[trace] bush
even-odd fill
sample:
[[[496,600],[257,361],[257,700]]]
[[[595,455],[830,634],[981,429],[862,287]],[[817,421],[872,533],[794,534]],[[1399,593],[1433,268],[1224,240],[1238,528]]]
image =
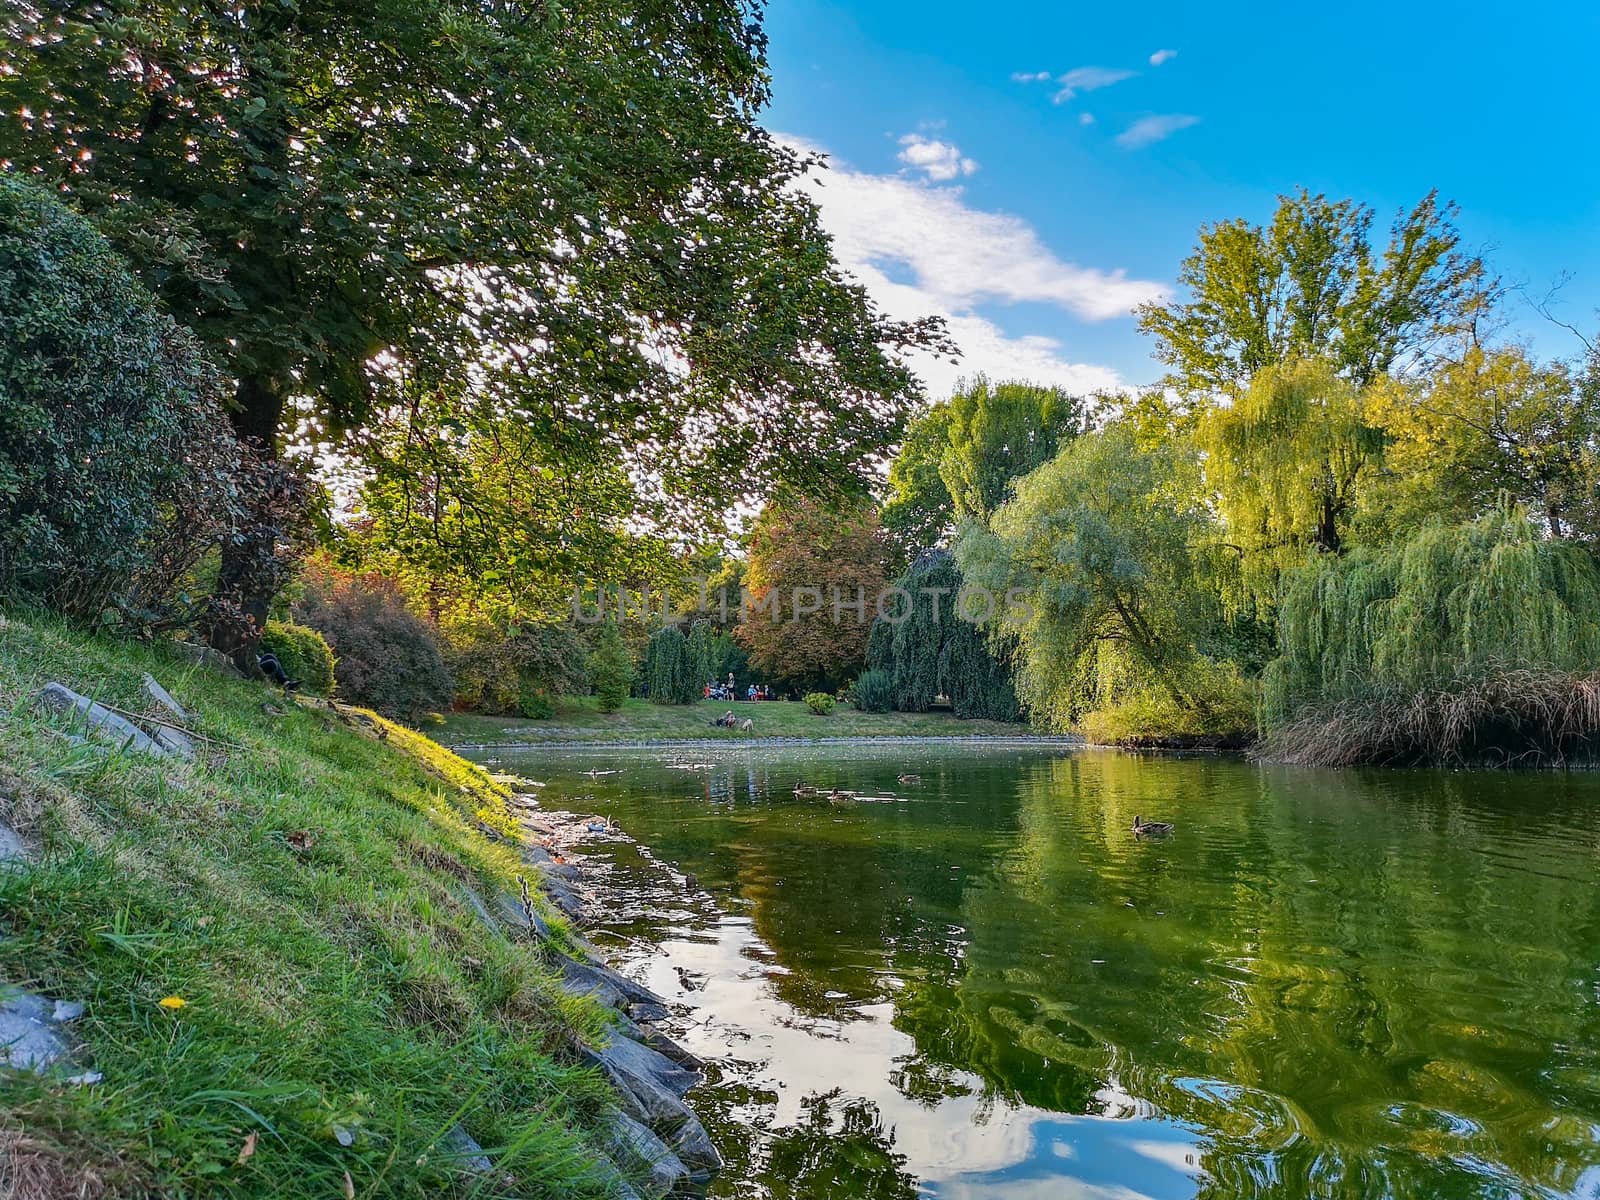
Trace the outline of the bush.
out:
[[[286,622],[270,620],[260,643],[260,652],[274,654],[285,671],[291,678],[300,680],[304,690],[313,695],[330,696],[334,689],[335,661],[332,649],[320,632],[307,626]]]
[[[870,670],[863,673],[855,682],[853,699],[857,708],[863,712],[882,713],[893,710],[894,691],[893,680],[887,672],[879,670]]]
[[[554,697],[546,690],[537,684],[527,683],[519,696],[519,710],[521,715],[527,718],[542,720],[551,718],[555,713]]]
[[[480,626],[456,633],[457,646],[447,654],[447,664],[455,681],[457,706],[493,715],[517,713],[528,717],[526,697],[542,692],[552,704],[555,696],[582,694],[588,690],[587,649],[570,624],[526,622],[505,629],[484,621]]]
[[[1196,668],[1182,679],[1186,702],[1180,703],[1167,688],[1151,683],[1126,689],[1095,710],[1084,714],[1081,724],[1084,735],[1092,743],[1130,747],[1195,747],[1244,748],[1254,740],[1255,689],[1231,663],[1208,662]]]
[[[111,247],[84,219],[32,184],[0,175],[0,593],[81,619],[118,619],[147,628],[178,623],[182,614],[171,606],[187,573],[222,537],[238,514],[233,482],[240,450],[224,414],[225,378],[206,359],[193,336],[162,314]]]
[[[807,693],[804,699],[804,703],[812,714],[820,716],[829,714],[835,706],[836,702],[834,697],[828,693],[818,692]]]
[[[632,660],[616,622],[609,620],[601,631],[596,649],[590,657],[589,669],[595,688],[598,701],[597,706],[602,713],[613,713],[619,711],[632,686],[634,673]]]
[[[448,705],[453,692],[451,678],[431,628],[407,608],[395,588],[381,582],[330,579],[310,586],[295,607],[297,619],[322,633],[337,654],[335,677],[342,698],[392,717],[411,721],[430,710]]]

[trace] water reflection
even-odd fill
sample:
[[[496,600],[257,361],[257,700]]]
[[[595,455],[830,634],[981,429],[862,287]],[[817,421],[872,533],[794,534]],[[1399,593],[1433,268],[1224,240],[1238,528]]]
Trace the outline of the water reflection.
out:
[[[667,940],[634,966],[682,1009],[682,1040],[720,1067],[703,1098],[731,1162],[716,1194],[745,1197],[1600,1196],[1599,910],[1594,884],[1600,780],[1585,776],[1266,771],[1231,762],[953,749],[916,752],[742,752],[677,762],[620,755],[530,757],[520,769],[550,783],[545,799],[599,809],[710,888],[715,902],[661,889],[662,874],[626,846],[603,849],[639,916],[620,932]],[[1179,822],[1171,840],[1137,841],[1126,832],[1136,812]],[[842,805],[792,795],[799,781],[882,798]],[[623,775],[588,781],[578,771],[620,765]],[[923,775],[920,787],[893,784],[906,769]]]

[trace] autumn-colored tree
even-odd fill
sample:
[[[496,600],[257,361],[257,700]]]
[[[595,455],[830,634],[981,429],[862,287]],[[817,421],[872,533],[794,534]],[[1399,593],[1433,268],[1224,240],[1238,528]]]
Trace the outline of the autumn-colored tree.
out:
[[[749,651],[754,667],[773,680],[809,689],[834,687],[856,672],[864,661],[867,640],[886,581],[887,545],[876,510],[869,508],[840,512],[806,498],[768,505],[758,520],[752,538],[746,580],[749,603],[737,635]]]

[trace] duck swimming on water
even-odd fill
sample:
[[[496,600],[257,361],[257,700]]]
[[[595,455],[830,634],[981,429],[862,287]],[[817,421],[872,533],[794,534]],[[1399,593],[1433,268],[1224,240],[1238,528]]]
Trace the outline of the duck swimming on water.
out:
[[[1142,816],[1136,815],[1130,830],[1137,836],[1144,835],[1162,835],[1171,833],[1174,827],[1171,823],[1163,822],[1147,822],[1143,820]]]

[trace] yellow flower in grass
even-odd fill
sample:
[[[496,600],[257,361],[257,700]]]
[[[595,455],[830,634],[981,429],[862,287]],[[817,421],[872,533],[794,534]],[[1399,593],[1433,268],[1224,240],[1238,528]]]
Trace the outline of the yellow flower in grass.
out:
[[[158,1001],[158,1005],[173,1012],[187,1007],[188,1002],[180,996],[170,995]]]

